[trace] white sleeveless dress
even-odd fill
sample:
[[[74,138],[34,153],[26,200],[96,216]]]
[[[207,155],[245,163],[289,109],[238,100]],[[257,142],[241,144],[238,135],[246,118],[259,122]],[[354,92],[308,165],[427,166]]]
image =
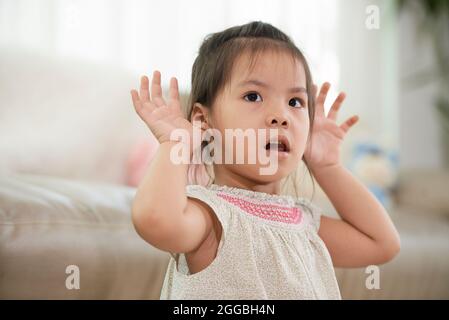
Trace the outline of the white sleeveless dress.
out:
[[[186,185],[186,196],[203,201],[213,209],[222,226],[223,230],[216,257],[208,267],[194,274],[190,274],[184,253],[172,253],[164,279],[160,299],[245,299],[342,299],[329,253],[324,243],[318,235],[321,213],[320,209],[308,200],[285,195],[280,196],[238,188],[212,184],[208,187],[197,185]]]

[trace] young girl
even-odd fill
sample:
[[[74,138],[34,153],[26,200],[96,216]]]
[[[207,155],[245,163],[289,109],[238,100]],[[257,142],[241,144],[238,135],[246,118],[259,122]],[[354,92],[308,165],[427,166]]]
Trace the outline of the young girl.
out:
[[[400,246],[399,236],[387,213],[373,195],[343,167],[340,158],[340,149],[345,135],[358,119],[355,115],[339,126],[335,121],[345,95],[340,92],[326,117],[323,106],[330,86],[325,82],[318,94],[305,58],[289,37],[272,25],[260,22],[244,24],[208,36],[202,44],[192,70],[192,86],[187,121],[182,115],[176,78],[171,78],[168,102],[162,97],[160,72],[154,71],[150,93],[148,77],[142,77],[140,91],[130,90],[135,110],[161,144],[137,190],[132,208],[133,223],[140,236],[150,244],[171,254],[160,299],[341,299],[333,267],[360,267],[388,262],[398,253]],[[194,129],[192,123],[200,123],[201,130],[214,129],[221,133],[224,141],[221,148],[223,153],[235,151],[234,145],[226,143],[225,129],[260,130],[277,129],[276,141],[258,138],[255,144],[277,160],[277,170],[271,175],[260,174],[262,163],[212,163],[213,179],[205,185],[188,183],[188,164],[172,162],[172,151],[180,146],[172,134],[176,128],[191,133]],[[304,198],[280,194],[282,180],[295,171],[302,159],[333,205],[342,219],[335,219],[323,216],[319,208]],[[183,146],[193,146],[190,139]],[[245,160],[250,155],[245,147]]]

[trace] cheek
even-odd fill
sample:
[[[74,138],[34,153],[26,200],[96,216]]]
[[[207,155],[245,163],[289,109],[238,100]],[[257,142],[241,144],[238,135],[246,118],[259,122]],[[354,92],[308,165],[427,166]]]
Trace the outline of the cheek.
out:
[[[309,135],[309,126],[308,121],[307,123],[303,123],[303,124],[298,126],[295,131],[294,136],[295,137],[293,142],[295,147],[299,153],[300,153],[304,152],[306,147]]]
[[[305,115],[299,119],[295,125],[295,137],[297,137],[302,141],[303,139],[307,139],[307,137],[309,134],[310,127],[310,123],[308,117]]]

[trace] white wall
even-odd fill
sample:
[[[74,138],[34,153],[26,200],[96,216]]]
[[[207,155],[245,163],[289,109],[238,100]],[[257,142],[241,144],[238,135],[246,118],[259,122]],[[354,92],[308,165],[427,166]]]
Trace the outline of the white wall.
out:
[[[341,120],[352,114],[362,111],[360,123],[355,126],[352,134],[348,136],[348,142],[366,140],[380,143],[386,147],[398,148],[401,169],[422,168],[437,168],[443,165],[438,121],[433,102],[436,92],[436,84],[432,83],[419,88],[410,89],[406,86],[405,77],[432,65],[434,61],[430,42],[425,37],[419,41],[416,32],[417,18],[407,12],[397,13],[392,0],[374,0],[350,1],[351,5],[347,5],[348,1],[340,0],[338,28],[339,39],[337,47],[340,65],[340,88],[348,92],[347,100],[342,110]],[[379,30],[368,30],[364,25],[367,15],[365,10],[368,5],[377,5],[380,10],[381,22]]]
[[[400,95],[400,152],[403,168],[433,168],[442,167],[442,154],[440,144],[440,138],[438,121],[433,103],[436,93],[437,86],[434,82],[422,87],[412,89],[407,86],[404,80],[407,76],[430,66],[434,63],[434,59],[431,44],[428,39],[419,37],[416,31],[417,24],[416,17],[407,12],[403,12],[399,20],[399,31],[400,35],[399,40],[399,63],[401,80]]]
[[[360,116],[359,123],[354,126],[345,143],[345,158],[350,159],[350,150],[348,150],[353,142],[369,142],[379,144],[383,147],[392,150],[397,150],[399,142],[397,85],[398,81],[396,54],[396,25],[391,16],[393,14],[390,0],[385,1],[379,0],[348,1],[340,0],[339,8],[338,35],[337,48],[340,65],[340,88],[347,93],[346,101],[341,110],[339,121],[343,121],[355,113]],[[367,29],[366,22],[372,13],[367,11],[367,7],[375,5],[379,10],[379,28]]]

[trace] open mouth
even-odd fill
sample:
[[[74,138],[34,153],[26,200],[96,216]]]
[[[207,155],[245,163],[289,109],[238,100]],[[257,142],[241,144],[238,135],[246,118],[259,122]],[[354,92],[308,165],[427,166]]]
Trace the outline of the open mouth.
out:
[[[284,137],[279,136],[278,138],[270,141],[265,145],[265,149],[272,151],[270,150],[281,152],[290,152],[290,147],[287,139]]]

